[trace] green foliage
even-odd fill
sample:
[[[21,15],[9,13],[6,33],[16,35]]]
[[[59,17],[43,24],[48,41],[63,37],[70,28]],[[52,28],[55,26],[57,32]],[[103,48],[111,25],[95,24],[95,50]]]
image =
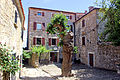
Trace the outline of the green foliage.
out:
[[[23,50],[23,57],[26,59],[31,58],[31,54],[33,54],[31,52],[27,52]]]
[[[63,38],[66,34],[69,29],[70,31],[70,28],[66,27],[68,22],[68,20],[65,15],[61,14],[55,14],[53,18],[51,20],[51,24],[50,22],[47,26],[47,30],[45,30],[49,33],[47,34],[57,34],[57,35],[60,39],[61,40],[59,44],[61,47],[63,43],[63,40],[62,42]],[[58,27],[58,25],[59,25],[59,26]],[[61,37],[61,35],[62,35],[62,36]]]
[[[53,50],[47,50],[45,46],[39,45],[41,46],[35,46],[31,47],[31,51],[29,52],[27,52],[23,51],[23,54],[24,58],[31,58],[31,54],[33,53],[38,54],[39,57],[41,53],[47,53]]]
[[[74,53],[78,53],[78,47],[76,45],[74,48]]]
[[[14,76],[15,72],[17,72],[20,68],[19,63],[18,65],[19,60],[17,60],[15,56],[11,54],[12,52],[12,50],[9,50],[7,49],[5,43],[3,46],[0,42],[0,70],[10,73],[12,73]]]
[[[120,46],[120,0],[103,0],[101,3],[101,7],[102,7],[100,11],[104,14],[103,17],[104,19],[103,20],[107,19],[106,26],[105,24],[105,29],[101,36],[102,39],[104,39],[104,41],[114,42],[112,43],[116,46]]]

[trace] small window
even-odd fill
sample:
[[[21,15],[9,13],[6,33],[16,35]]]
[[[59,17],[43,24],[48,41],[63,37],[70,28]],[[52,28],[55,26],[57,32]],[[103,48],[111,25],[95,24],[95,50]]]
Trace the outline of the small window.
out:
[[[85,45],[85,37],[82,37],[82,45]]]
[[[52,39],[52,45],[56,45],[56,39]]]
[[[41,38],[37,38],[37,45],[41,45]]]
[[[82,27],[86,26],[85,25],[85,20],[82,20]]]
[[[17,25],[17,11],[15,11],[15,22]]]
[[[24,31],[22,27],[21,32],[21,38],[23,42],[23,37]]]
[[[40,12],[38,12],[37,15],[40,16],[43,14]]]
[[[70,16],[66,16],[67,19],[70,19]]]
[[[41,24],[37,24],[37,30],[38,30],[42,29],[42,25]]]

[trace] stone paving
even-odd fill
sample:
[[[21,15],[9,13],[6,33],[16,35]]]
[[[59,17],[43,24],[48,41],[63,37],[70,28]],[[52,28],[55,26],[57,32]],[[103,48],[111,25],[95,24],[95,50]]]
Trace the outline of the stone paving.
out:
[[[24,80],[120,80],[120,74],[119,76],[116,72],[105,70],[95,68],[91,68],[85,65],[79,64],[77,64],[73,65],[72,73],[75,75],[72,77],[60,77],[61,71],[61,64],[48,64],[50,65],[45,65],[41,66],[38,68],[37,69],[33,68],[23,68],[23,73],[22,73],[25,78]]]

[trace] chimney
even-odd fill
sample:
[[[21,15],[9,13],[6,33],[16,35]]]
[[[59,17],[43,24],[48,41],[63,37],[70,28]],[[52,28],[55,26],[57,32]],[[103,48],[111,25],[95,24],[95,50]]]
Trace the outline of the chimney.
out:
[[[94,6],[89,6],[89,10],[90,12],[93,8],[94,10]]]
[[[87,10],[86,9],[84,13],[87,14]]]

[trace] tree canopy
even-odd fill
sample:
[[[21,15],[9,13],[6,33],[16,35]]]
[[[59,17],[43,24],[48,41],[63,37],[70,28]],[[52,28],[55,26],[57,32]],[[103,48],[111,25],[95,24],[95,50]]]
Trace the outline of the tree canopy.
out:
[[[103,20],[105,20],[106,18],[107,21],[105,25],[105,29],[103,33],[102,34],[102,39],[103,37],[104,41],[111,42],[116,46],[120,46],[120,0],[102,0],[101,4],[98,6],[101,6],[102,7],[100,11],[104,14],[103,16]]]

